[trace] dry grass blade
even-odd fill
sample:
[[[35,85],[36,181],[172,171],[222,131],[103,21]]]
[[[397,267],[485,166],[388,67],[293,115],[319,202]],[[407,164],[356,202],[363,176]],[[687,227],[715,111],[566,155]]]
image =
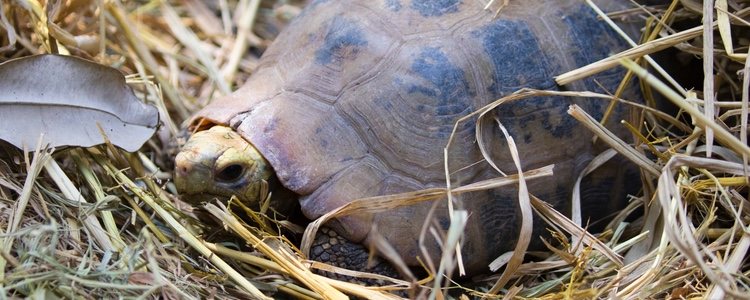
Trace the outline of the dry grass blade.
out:
[[[682,201],[681,183],[683,175],[679,175],[675,183],[677,171],[685,167],[696,168],[708,168],[719,171],[740,175],[744,173],[744,166],[723,161],[676,155],[665,165],[665,171],[659,178],[659,187],[657,191],[657,198],[661,207],[666,226],[665,231],[671,243],[680,250],[680,252],[698,266],[710,281],[723,291],[719,292],[743,299],[747,291],[740,291],[733,279],[733,274],[719,258],[697,240],[696,230],[688,216]],[[745,252],[746,248],[739,250]],[[705,260],[710,259],[710,263]]]
[[[99,203],[106,201],[105,193],[92,170],[92,167],[87,160],[82,159],[80,153],[83,151],[76,151],[72,156],[74,160],[79,167],[79,171],[84,178],[87,185],[93,192],[96,198],[96,202]],[[111,239],[114,249],[121,250],[125,247],[125,243],[120,236],[118,228],[111,211],[100,211],[108,236],[103,236]],[[60,174],[64,174],[58,165],[52,161],[48,170],[56,170]],[[96,229],[97,236],[101,235],[101,231]],[[84,201],[86,200],[78,193],[81,200]],[[69,185],[73,187],[73,185],[68,178]],[[92,219],[90,216],[87,220]]]
[[[288,259],[284,256],[284,252],[273,249],[262,240],[245,228],[230,212],[221,209],[217,206],[212,204],[207,204],[206,209],[245,240],[252,246],[281,266],[287,273],[315,291],[326,299],[347,299],[345,295],[333,288],[326,282],[314,277],[310,270],[304,267],[301,262],[294,259]]]
[[[70,200],[83,203],[87,203],[75,186],[67,177],[60,167],[54,160],[50,160],[44,166],[48,174],[60,188],[65,196]],[[91,231],[99,246],[106,251],[114,251],[119,250],[122,245],[116,245],[119,247],[115,247],[106,232],[101,226],[101,224],[95,216],[89,214],[84,221],[84,225]]]
[[[728,9],[729,7],[727,0],[717,0],[714,7],[716,10],[716,20],[724,49],[727,54],[727,56],[739,62],[747,59],[748,54],[736,53],[732,35],[732,26],[730,21],[730,17],[746,22],[747,22],[730,13]]]
[[[750,102],[750,55],[747,55],[744,66],[743,71],[744,76],[742,82],[742,99],[740,127],[740,140],[742,144],[747,145],[748,143],[747,137],[748,133],[747,126],[748,128],[748,115],[750,115],[750,108],[749,110]],[[748,164],[748,155],[743,153],[742,156],[744,166]],[[745,177],[748,177],[749,173],[746,168]]]
[[[8,20],[6,16],[5,9],[3,2],[0,2],[0,26],[6,33],[8,40],[8,45],[0,46],[0,52],[2,52],[11,49],[16,42],[17,42],[17,38],[15,30]]]
[[[567,216],[557,211],[547,203],[536,197],[531,197],[531,203],[535,210],[547,219],[551,221],[552,224],[558,226],[566,232],[572,235],[574,239],[582,241],[584,245],[591,247],[599,252],[612,262],[619,266],[623,266],[622,258],[614,251],[593,235],[579,225],[570,220]]]
[[[491,0],[485,5],[484,9],[487,10],[491,10],[495,12],[494,18],[495,17],[496,17],[501,13],[502,9],[509,5],[510,4],[510,0],[502,0],[502,3],[495,3],[500,1],[496,0]]]
[[[699,26],[691,29],[682,31],[675,34],[654,40],[637,46],[575,70],[564,73],[555,77],[555,81],[560,85],[565,85],[570,83],[610,69],[618,65],[621,59],[632,59],[637,58],[660,51],[678,44],[695,38],[701,36],[703,27]]]
[[[703,66],[704,80],[703,84],[704,102],[704,114],[707,119],[713,119],[715,116],[714,82],[715,78],[713,72],[714,59],[713,52],[714,41],[713,34],[713,22],[714,0],[703,0]],[[710,128],[705,128],[706,148],[706,156],[711,158],[714,131]],[[718,25],[721,30],[722,26]]]
[[[750,156],[750,147],[742,143],[739,139],[729,132],[723,127],[719,126],[714,120],[708,118],[688,101],[672,90],[646,70],[629,60],[621,60],[620,62],[626,67],[636,73],[636,75],[642,78],[654,87],[668,99],[680,108],[690,114],[693,119],[704,131],[709,127],[716,133],[716,138],[741,155]]]
[[[207,247],[216,254],[227,257],[238,262],[243,262],[251,265],[260,267],[266,270],[280,273],[284,272],[284,268],[273,262],[248,253],[230,249],[220,245],[210,243],[206,243]],[[291,282],[284,282],[286,283],[281,283],[276,287],[297,299],[323,299],[321,296],[309,290],[303,288]]]
[[[252,34],[251,30],[256,18],[257,13],[261,0],[251,0],[246,9],[241,12],[237,26],[237,35],[230,53],[228,61],[221,71],[222,75],[226,78],[227,81],[232,82],[234,78],[241,59],[247,50],[248,46],[248,37]]]
[[[138,27],[133,25],[133,23],[125,12],[121,3],[117,0],[106,2],[105,8],[109,14],[111,14],[119,26],[124,32],[124,36],[128,42],[128,46],[132,48],[138,56],[143,62],[143,66],[152,74],[163,90],[167,97],[173,102],[179,102],[179,97],[177,92],[173,87],[161,74],[157,68],[158,64],[155,58],[147,47],[141,35],[134,31]],[[190,114],[185,110],[183,106],[175,106],[183,119],[187,119]]]
[[[186,28],[181,22],[178,15],[171,6],[164,4],[161,7],[164,14],[164,19],[169,27],[177,38],[185,45],[192,50],[194,54],[200,62],[206,69],[211,79],[218,87],[223,94],[228,94],[231,90],[229,85],[225,79],[225,76],[222,76],[218,68],[214,63],[210,56],[204,51],[202,49],[206,48],[194,33]]]
[[[741,271],[742,264],[744,259],[747,255],[750,248],[750,235],[743,234],[739,242],[735,245],[735,249],[724,264],[728,273],[735,274]],[[714,285],[711,290],[707,295],[707,299],[720,299],[725,297],[725,291],[720,288],[716,288],[720,285]]]
[[[624,32],[595,4],[590,0],[586,0],[586,2],[597,14],[601,18],[612,28],[617,31],[620,36],[632,47],[636,47],[639,45],[634,41]],[[673,86],[684,94],[686,90],[663,68],[649,55],[644,55],[644,57],[651,67],[652,67]],[[659,23],[660,24],[671,16],[678,3],[678,2],[674,0],[663,16]],[[654,29],[649,39],[652,40],[658,35],[658,29]],[[629,72],[626,77],[631,74]],[[627,82],[629,80],[622,80]]]
[[[449,227],[447,236],[442,246],[442,253],[439,266],[437,271],[437,275],[434,280],[432,293],[430,294],[429,299],[433,300],[438,298],[438,295],[442,293],[441,290],[444,274],[449,274],[448,268],[454,265],[455,261],[453,258],[455,252],[454,249],[458,249],[459,245],[459,240],[463,234],[464,229],[467,223],[468,217],[468,212],[464,210],[454,210],[451,214],[451,222]],[[442,294],[439,298],[443,298]]]
[[[41,136],[34,152],[34,159],[29,163],[28,153],[24,156],[29,167],[23,186],[14,208],[9,217],[8,223],[4,233],[7,237],[0,237],[0,245],[2,248],[2,253],[11,253],[12,247],[15,239],[13,235],[18,230],[27,206],[31,197],[32,189],[37,177],[46,163],[51,159],[51,150],[43,148],[43,136]],[[6,265],[9,261],[13,262],[14,258],[3,255],[0,259],[0,268],[5,269]],[[4,272],[0,277],[5,278]]]
[[[636,151],[616,135],[603,126],[597,121],[576,105],[571,105],[568,113],[589,129],[597,136],[610,146],[616,151],[624,156],[647,172],[658,176],[660,173],[660,167],[654,163],[642,154]]]
[[[44,137],[42,136],[37,144],[37,148],[34,152],[34,158],[29,162],[28,153],[24,156],[29,167],[25,181],[20,196],[16,202],[14,211],[10,218],[9,225],[5,233],[8,234],[15,232],[18,228],[23,218],[23,214],[31,196],[32,187],[37,177],[43,168],[51,158],[52,149],[45,149],[42,142]],[[11,240],[7,240],[2,244],[6,247],[13,242]]]
[[[489,295],[497,294],[502,287],[509,281],[511,276],[521,264],[522,261],[531,240],[533,225],[533,219],[530,199],[531,195],[528,190],[521,166],[517,148],[513,139],[498,119],[496,121],[506,139],[508,146],[519,176],[518,184],[519,208],[522,220],[519,232],[519,237],[517,241],[512,255],[507,262],[506,267],[501,276],[488,292]]]

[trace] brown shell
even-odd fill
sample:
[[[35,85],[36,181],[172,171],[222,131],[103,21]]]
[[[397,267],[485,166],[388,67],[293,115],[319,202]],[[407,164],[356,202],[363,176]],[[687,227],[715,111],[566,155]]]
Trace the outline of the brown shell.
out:
[[[312,219],[354,199],[445,185],[443,150],[456,120],[494,100],[522,88],[557,89],[552,77],[624,49],[624,42],[581,1],[511,1],[494,20],[492,12],[483,9],[484,0],[367,0],[359,1],[315,1],[278,38],[262,57],[259,67],[243,87],[231,95],[211,103],[195,117],[220,124],[228,124],[256,146],[271,163],[284,186],[300,194],[303,211]],[[555,163],[555,176],[530,182],[530,191],[563,211],[574,179],[595,153],[590,134],[565,112],[573,102],[599,117],[609,102],[556,97],[529,99],[500,106],[493,115],[509,129],[519,148],[524,170]],[[463,205],[471,214],[464,246],[465,262],[469,270],[486,270],[486,262],[512,248],[518,232],[515,188],[466,194]],[[373,223],[411,264],[418,253],[417,240],[430,203],[371,216],[348,217],[339,221],[340,229],[352,241],[365,241]],[[464,184],[500,175],[483,161],[477,146],[474,121],[459,127],[449,161],[454,184]],[[484,139],[491,147],[494,160],[506,173],[516,173],[503,136],[494,124],[489,122]],[[612,71],[572,84],[568,89],[602,91],[600,85],[614,92],[622,72]],[[591,207],[607,207],[613,187],[590,188]],[[447,227],[445,207],[439,207],[437,222]],[[439,253],[436,242],[429,240],[425,243],[432,253]],[[598,181],[611,183],[613,176]],[[621,110],[614,120],[622,118]]]

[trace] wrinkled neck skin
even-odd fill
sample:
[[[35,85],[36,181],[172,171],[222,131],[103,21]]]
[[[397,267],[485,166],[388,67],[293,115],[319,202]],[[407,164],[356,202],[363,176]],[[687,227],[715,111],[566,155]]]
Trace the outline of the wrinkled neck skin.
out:
[[[275,179],[272,167],[260,153],[257,149],[229,127],[221,126],[214,126],[206,130],[200,131],[192,135],[175,158],[175,175],[174,182],[183,200],[195,206],[200,206],[204,203],[218,200],[226,202],[231,196],[235,196],[246,205],[254,209],[260,209],[260,201],[268,195],[261,195],[262,182],[267,182],[271,187],[280,185],[274,183]],[[289,207],[279,203],[272,203],[272,207],[280,213],[285,214]]]

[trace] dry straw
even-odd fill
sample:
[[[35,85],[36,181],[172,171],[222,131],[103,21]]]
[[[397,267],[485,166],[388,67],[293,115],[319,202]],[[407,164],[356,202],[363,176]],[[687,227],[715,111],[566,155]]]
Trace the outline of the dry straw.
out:
[[[349,214],[380,211],[424,201],[441,201],[462,193],[508,185],[521,186],[542,176],[553,176],[550,166],[534,170],[521,170],[522,155],[514,155],[517,174],[462,186],[447,180],[447,187],[357,200],[322,217],[308,227],[299,250],[272,231],[274,224],[254,228],[220,203],[206,206],[216,223],[195,219],[201,212],[179,201],[169,180],[175,140],[181,142],[180,124],[194,111],[242,83],[257,64],[257,55],[301,8],[303,1],[224,0],[220,1],[19,0],[0,2],[0,60],[51,52],[84,57],[122,70],[139,97],[158,106],[166,127],[138,154],[123,153],[110,145],[87,149],[49,150],[42,140],[27,154],[0,144],[0,279],[0,287],[5,297],[127,298],[132,297],[204,299],[271,298],[282,294],[301,299],[339,299],[350,295],[368,299],[477,297],[563,299],[596,298],[638,299],[651,298],[748,298],[747,253],[750,248],[747,163],[750,152],[747,142],[750,61],[748,41],[750,2],[742,0],[676,0],[662,6],[640,7],[604,15],[592,1],[585,1],[612,27],[612,19],[648,18],[642,41],[629,41],[633,47],[587,66],[556,76],[557,83],[566,84],[622,65],[641,82],[648,104],[622,99],[620,90],[603,95],[586,91],[551,91],[521,90],[468,115],[461,123],[527,97],[575,97],[584,101],[603,101],[612,106],[627,106],[638,114],[637,122],[623,122],[635,142],[620,139],[579,107],[571,107],[569,114],[592,131],[601,143],[610,147],[585,169],[592,172],[618,152],[641,168],[643,188],[600,234],[588,233],[580,214],[580,177],[575,187],[571,219],[519,188],[524,228],[515,251],[499,255],[490,266],[501,273],[458,283],[441,275],[461,266],[460,238],[467,214],[455,208],[451,227],[446,234],[426,225],[421,236],[444,237],[442,259],[436,264],[425,262],[426,278],[420,278],[401,264],[406,281],[337,268],[304,259],[316,230],[328,219]],[[554,236],[545,255],[532,262],[526,252],[532,215],[538,215]],[[363,286],[316,275],[314,270],[380,281],[382,286]],[[700,59],[697,69],[658,63],[657,54],[671,47],[678,62]],[[489,8],[500,14],[514,1],[490,1]],[[690,71],[695,87],[676,80]],[[388,255],[389,245],[379,244],[378,250]],[[501,120],[490,120],[493,125],[505,131]],[[486,141],[478,140],[483,153]],[[655,105],[658,100],[674,106]],[[511,132],[504,137],[512,145]]]

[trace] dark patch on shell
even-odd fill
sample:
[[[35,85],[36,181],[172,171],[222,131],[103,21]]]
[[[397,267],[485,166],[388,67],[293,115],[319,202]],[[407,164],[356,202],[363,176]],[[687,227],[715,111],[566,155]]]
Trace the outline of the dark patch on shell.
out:
[[[609,56],[611,52],[620,49],[625,49],[629,46],[604,22],[596,17],[598,16],[586,5],[581,5],[577,10],[560,15],[564,20],[571,35],[573,37],[571,41],[579,51],[573,52],[573,58],[577,66],[583,66]],[[623,68],[614,68],[598,74],[590,78],[585,79],[586,89],[597,92],[604,92],[600,86],[594,81],[597,81],[611,92],[614,92],[622,76],[618,76],[623,72]]]
[[[447,217],[447,216],[443,216],[438,218],[438,222],[441,228],[442,229],[447,231],[449,228],[451,223],[450,218]]]
[[[411,8],[419,12],[422,16],[427,17],[435,17],[450,13],[454,13],[458,11],[458,6],[463,1],[459,0],[412,0],[411,4]]]
[[[463,70],[451,62],[448,55],[439,48],[435,47],[423,47],[410,67],[410,71],[425,83],[413,83],[405,85],[406,91],[410,94],[418,93],[435,100],[434,106],[418,105],[416,111],[429,114],[434,118],[439,118],[445,116],[452,118],[457,115],[466,112],[470,107],[469,100],[473,95]],[[448,124],[437,129],[440,138],[447,138],[452,130],[452,124]],[[406,84],[397,79],[396,85]],[[435,112],[428,112],[431,108]]]
[[[511,134],[517,134],[524,133],[523,138],[524,143],[529,144],[534,140],[533,134],[539,134],[538,129],[540,127],[545,129],[543,131],[556,138],[568,138],[572,136],[577,124],[575,120],[567,114],[567,109],[571,103],[570,98],[564,97],[535,97],[511,103],[502,107],[496,111],[498,119],[500,119]]]
[[[360,49],[368,44],[361,27],[355,22],[339,17],[334,17],[331,21],[327,29],[322,47],[315,52],[315,62],[321,64],[329,64],[335,61],[339,62],[346,59],[354,59],[358,54]]]
[[[463,70],[451,63],[447,55],[441,49],[434,47],[425,47],[414,61],[411,66],[410,70],[424,80],[430,85],[419,85],[415,84],[408,87],[408,93],[420,93],[424,95],[438,100],[436,111],[438,116],[445,115],[453,115],[464,111],[467,107],[463,100],[470,98],[470,89]]]
[[[482,247],[485,249],[492,249],[500,254],[511,249],[515,246],[518,235],[519,221],[517,200],[513,197],[509,197],[507,192],[490,191],[493,200],[489,201],[482,209],[474,213],[478,213],[474,220],[475,221],[481,220],[483,237],[477,240],[483,241]]]
[[[473,36],[481,39],[483,47],[491,61],[494,68],[494,77],[493,84],[489,87],[489,91],[492,95],[501,96],[517,90],[523,87],[530,87],[540,89],[550,89],[554,87],[553,74],[558,71],[557,64],[551,61],[539,47],[539,43],[535,36],[526,23],[517,21],[499,20],[472,32]]]
[[[568,106],[564,104],[569,103],[562,97],[554,97],[549,101],[559,103],[561,104],[555,106],[551,109],[541,111],[542,121],[542,125],[546,132],[549,132],[554,138],[560,138],[571,137],[573,134],[573,129],[575,128],[576,122],[572,117],[567,114]],[[552,116],[560,119],[552,121]]]
[[[530,133],[528,132],[523,135],[523,139],[524,143],[529,144],[531,144],[533,140],[533,135]]]
[[[390,11],[397,12],[401,10],[402,6],[399,0],[386,0],[386,8],[390,10]]]

